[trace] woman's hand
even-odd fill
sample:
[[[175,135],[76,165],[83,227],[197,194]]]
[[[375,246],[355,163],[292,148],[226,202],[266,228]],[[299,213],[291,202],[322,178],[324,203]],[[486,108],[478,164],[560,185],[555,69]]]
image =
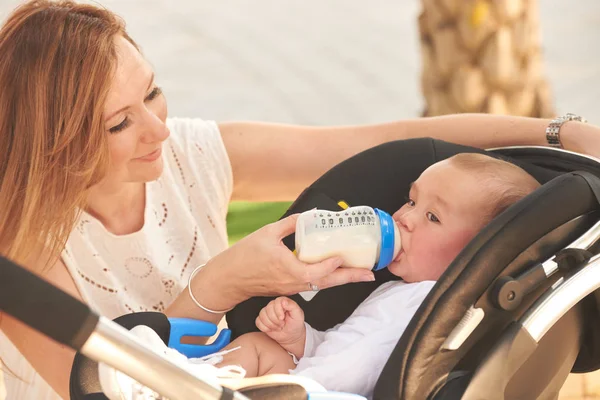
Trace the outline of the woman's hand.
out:
[[[214,292],[227,293],[227,299],[217,299],[215,293],[211,297],[216,301],[211,301],[214,307],[229,308],[253,296],[266,296],[289,295],[310,289],[310,283],[322,289],[351,282],[370,281],[375,280],[372,271],[356,268],[339,268],[342,262],[340,258],[331,258],[315,264],[307,264],[298,260],[294,254],[282,243],[282,239],[294,232],[298,215],[296,214],[266,226],[249,235],[212,259],[207,264],[193,281],[203,281],[201,290]]]
[[[375,279],[371,271],[360,268],[340,268],[342,260],[338,258],[331,258],[315,264],[309,264],[299,261],[293,253],[282,243],[282,239],[294,232],[298,215],[296,214],[266,226],[249,235],[213,258],[202,268],[192,280],[191,289],[197,299],[204,307],[214,310],[227,310],[254,296],[272,296],[289,295],[309,290],[312,283],[322,289],[353,282],[371,281]],[[194,318],[216,323],[221,319],[222,314],[209,312],[196,306],[185,290],[169,307],[166,312],[169,317],[179,317]]]

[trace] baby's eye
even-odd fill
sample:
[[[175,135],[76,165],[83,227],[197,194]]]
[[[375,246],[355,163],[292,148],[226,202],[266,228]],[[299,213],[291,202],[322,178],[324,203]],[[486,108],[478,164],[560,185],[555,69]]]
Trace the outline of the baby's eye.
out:
[[[407,197],[406,200],[406,204],[411,207],[414,207],[415,206],[415,202],[411,199]]]
[[[427,212],[426,215],[429,221],[430,220],[432,222],[437,223],[441,222],[440,221],[436,215],[430,212]]]

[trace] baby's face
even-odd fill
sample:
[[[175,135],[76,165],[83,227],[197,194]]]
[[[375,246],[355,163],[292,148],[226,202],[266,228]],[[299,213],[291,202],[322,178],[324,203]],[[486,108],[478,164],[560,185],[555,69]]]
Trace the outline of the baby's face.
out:
[[[477,175],[456,167],[446,160],[433,165],[423,172],[411,187],[408,201],[393,216],[399,228],[402,244],[402,249],[396,258],[388,267],[391,272],[409,282],[428,280],[437,280],[457,255],[485,224],[488,199],[485,195],[485,189],[477,179]]]

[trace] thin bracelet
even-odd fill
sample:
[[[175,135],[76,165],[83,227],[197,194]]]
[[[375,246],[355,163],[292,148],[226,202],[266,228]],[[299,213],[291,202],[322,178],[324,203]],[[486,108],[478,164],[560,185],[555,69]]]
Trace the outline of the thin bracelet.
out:
[[[222,314],[232,310],[234,307],[231,308],[226,310],[212,310],[200,304],[200,303],[194,296],[192,292],[191,285],[192,280],[199,270],[203,268],[206,264],[206,263],[195,268],[193,272],[191,273],[189,278],[188,281],[188,289],[189,295],[193,302],[200,308],[205,311],[209,313],[216,314]]]

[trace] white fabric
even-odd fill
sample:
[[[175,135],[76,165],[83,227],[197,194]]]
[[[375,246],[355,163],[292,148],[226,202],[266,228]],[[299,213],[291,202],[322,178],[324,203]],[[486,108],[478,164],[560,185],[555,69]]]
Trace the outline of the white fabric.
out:
[[[238,366],[229,366],[218,368],[213,365],[223,360],[221,356],[236,349],[233,349],[217,353],[207,357],[189,359],[178,351],[167,347],[155,331],[146,325],[139,325],[129,331],[151,350],[163,356],[187,371],[206,382],[216,385],[220,384],[219,378],[234,379],[244,378],[246,371]],[[165,399],[152,390],[140,384],[128,376],[100,362],[98,370],[99,379],[103,393],[111,400],[160,400]]]
[[[246,372],[241,366],[235,365],[216,367],[215,364],[223,362],[223,355],[238,350],[240,346],[208,355],[200,358],[187,358],[182,354],[175,350],[167,347],[155,331],[146,326],[141,325],[133,328],[130,332],[138,338],[140,343],[147,345],[149,351],[153,351],[176,364],[205,382],[228,387],[233,390],[253,386],[267,386],[277,384],[294,384],[301,385],[307,392],[311,394],[311,398],[316,397],[315,393],[323,393],[327,390],[321,385],[313,380],[303,377],[280,374],[273,374],[265,376],[244,379]],[[105,395],[111,400],[166,400],[157,393],[135,381],[126,375],[100,362],[98,371],[100,384]],[[341,398],[339,395],[334,398]]]
[[[307,324],[307,335],[304,355],[291,373],[313,379],[329,390],[358,394],[370,398],[379,375],[398,341],[412,317],[435,283],[434,280],[408,284],[401,281],[395,281],[383,284],[361,303],[347,320],[324,332],[317,331]]]
[[[163,146],[164,171],[159,179],[146,184],[146,206],[144,227],[139,231],[130,235],[116,236],[108,232],[100,222],[85,212],[81,216],[70,236],[62,257],[83,299],[95,311],[109,318],[140,311],[163,311],[186,286],[188,276],[194,268],[225,249],[228,245],[225,219],[233,185],[232,170],[217,124],[196,119],[168,119],[167,123],[171,134]],[[60,397],[37,375],[4,334],[0,331],[0,356],[23,380],[14,379],[5,373],[7,399],[55,400]]]

